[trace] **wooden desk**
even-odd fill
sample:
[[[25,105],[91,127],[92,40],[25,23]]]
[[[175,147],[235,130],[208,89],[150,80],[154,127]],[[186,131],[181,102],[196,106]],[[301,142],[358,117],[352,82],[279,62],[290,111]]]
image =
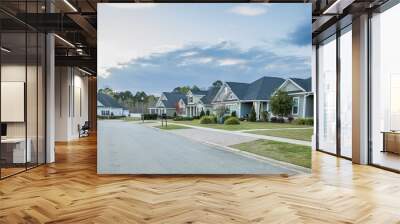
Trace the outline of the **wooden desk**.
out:
[[[386,132],[381,132],[383,135],[383,148],[382,152],[389,152],[393,153],[400,154],[400,131],[384,131]]]
[[[1,156],[9,163],[19,164],[22,163],[31,162],[32,155],[31,154],[31,139],[28,138],[27,141],[28,144],[25,144],[25,138],[4,138],[6,139],[1,139],[2,148]],[[27,145],[26,150],[25,149],[25,145]]]

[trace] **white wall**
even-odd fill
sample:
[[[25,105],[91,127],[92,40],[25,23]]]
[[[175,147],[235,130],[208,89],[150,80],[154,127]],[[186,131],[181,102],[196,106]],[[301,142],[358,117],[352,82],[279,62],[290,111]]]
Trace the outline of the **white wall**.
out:
[[[83,125],[85,121],[88,121],[88,78],[84,76],[79,70],[69,67],[57,67],[56,69],[55,114],[56,125],[55,138],[56,141],[67,141],[79,138],[78,125]]]

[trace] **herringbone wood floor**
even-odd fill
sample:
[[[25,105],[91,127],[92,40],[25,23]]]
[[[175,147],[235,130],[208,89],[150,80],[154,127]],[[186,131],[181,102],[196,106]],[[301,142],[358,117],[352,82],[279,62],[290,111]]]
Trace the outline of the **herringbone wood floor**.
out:
[[[96,139],[92,137],[79,141],[57,145],[57,163],[40,167],[10,178],[0,181],[0,223],[179,223],[362,223],[400,223],[400,175],[381,170],[373,167],[353,165],[348,161],[317,152],[313,156],[314,172],[310,175],[288,177],[246,176],[187,176],[183,177],[163,176],[97,176],[96,171]]]

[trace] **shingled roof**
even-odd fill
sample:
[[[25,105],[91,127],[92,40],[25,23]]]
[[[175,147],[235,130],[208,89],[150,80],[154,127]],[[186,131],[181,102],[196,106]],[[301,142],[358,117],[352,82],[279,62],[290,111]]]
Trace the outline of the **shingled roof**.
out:
[[[265,76],[251,83],[227,82],[226,83],[237,97],[241,100],[269,100],[273,92],[286,80],[281,78]]]
[[[218,90],[221,88],[217,87],[211,87],[210,89],[206,91],[206,95],[205,96],[201,98],[201,100],[203,103],[204,104],[211,104],[212,101],[218,92]]]
[[[178,103],[180,99],[181,99],[185,100],[186,96],[187,95],[177,92],[163,92],[163,93],[167,99],[168,100],[162,100],[163,103],[166,108],[175,108],[177,103]]]
[[[311,77],[306,79],[294,78],[289,78],[293,81],[306,91],[309,92],[310,92],[312,88],[311,87]]]
[[[100,106],[108,107],[119,108],[124,108],[125,110],[125,107],[123,106],[111,96],[103,93],[97,93],[97,100],[103,105],[97,105]]]

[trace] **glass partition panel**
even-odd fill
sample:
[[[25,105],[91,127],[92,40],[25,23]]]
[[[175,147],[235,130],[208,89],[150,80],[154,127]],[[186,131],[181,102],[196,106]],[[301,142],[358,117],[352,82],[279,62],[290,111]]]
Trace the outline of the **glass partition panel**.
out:
[[[30,160],[30,150],[27,151],[26,136],[26,112],[25,108],[26,88],[26,76],[27,72],[26,61],[26,36],[25,32],[6,33],[2,32],[1,37],[1,107],[0,105],[2,130],[1,143],[1,178],[26,170],[26,162]]]
[[[352,39],[351,26],[342,31],[340,38],[340,103],[340,125],[341,129],[340,134],[340,139],[341,147],[340,145],[341,155],[350,158],[352,157]]]
[[[371,20],[372,46],[372,52],[371,97],[371,119],[372,163],[378,165],[397,170],[400,170],[400,105],[399,101],[400,91],[400,66],[398,54],[400,51],[400,32],[398,32],[398,21],[400,21],[400,5],[397,5],[384,12],[373,16]]]
[[[336,37],[333,36],[319,45],[318,52],[318,100],[317,104],[319,117],[318,124],[318,148],[321,150],[332,153],[336,153],[336,83]]]

